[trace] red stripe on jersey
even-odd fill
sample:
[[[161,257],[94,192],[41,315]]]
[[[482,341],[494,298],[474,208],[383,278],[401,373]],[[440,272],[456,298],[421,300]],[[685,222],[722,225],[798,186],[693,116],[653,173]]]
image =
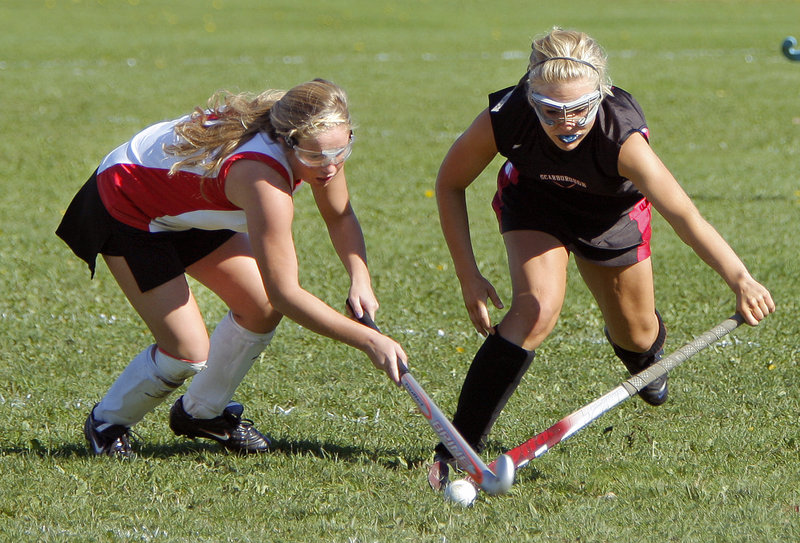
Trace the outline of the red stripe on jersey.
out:
[[[492,206],[496,214],[497,218],[501,223],[502,205],[502,192],[509,185],[518,183],[519,172],[510,162],[506,162],[500,170],[497,179],[497,190],[492,202]]]
[[[631,220],[637,223],[639,231],[643,240],[637,248],[637,263],[647,258],[651,255],[651,249],[650,244],[652,232],[651,225],[651,204],[647,199],[643,198],[634,207],[628,215]]]
[[[222,181],[223,186],[224,181],[228,174],[230,168],[234,162],[244,159],[257,161],[265,164],[278,173],[294,188],[288,172],[281,163],[272,157],[259,152],[243,152],[239,153],[235,153],[225,161],[218,176]]]

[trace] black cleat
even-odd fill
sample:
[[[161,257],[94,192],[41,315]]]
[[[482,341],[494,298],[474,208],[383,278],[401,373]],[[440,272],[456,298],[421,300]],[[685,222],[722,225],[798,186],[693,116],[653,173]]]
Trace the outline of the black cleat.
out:
[[[229,450],[246,454],[268,452],[270,445],[270,440],[253,427],[253,421],[241,418],[243,407],[240,403],[230,402],[221,415],[211,419],[201,419],[192,417],[184,410],[181,395],[171,408],[169,421],[170,427],[175,434],[193,438],[203,438],[212,439],[220,443]]]
[[[646,386],[639,392],[639,396],[646,402],[651,405],[656,406],[662,405],[668,398],[668,377],[665,375]]]
[[[612,341],[607,328],[603,330],[616,355],[622,362],[631,375],[636,375],[660,360],[663,354],[663,343],[666,336],[666,330],[659,315],[659,336],[651,349],[643,354],[626,350],[618,346]],[[654,406],[660,406],[668,400],[668,376],[665,374],[640,390],[638,395],[647,403]]]
[[[668,398],[668,376],[666,375],[657,379],[640,390],[639,395],[646,403],[655,406],[659,406],[666,402]],[[642,371],[647,368],[643,367],[637,368],[631,367],[625,364],[629,372],[633,375]]]
[[[117,425],[96,420],[93,415],[94,407],[85,421],[84,428],[84,434],[88,442],[90,449],[94,454],[99,456],[104,455],[120,458],[131,458],[133,454],[130,442],[130,428],[122,425]]]

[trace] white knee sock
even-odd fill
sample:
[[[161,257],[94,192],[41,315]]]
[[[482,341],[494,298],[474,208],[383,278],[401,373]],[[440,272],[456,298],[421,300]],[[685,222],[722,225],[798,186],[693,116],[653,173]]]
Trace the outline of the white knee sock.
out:
[[[101,421],[130,427],[139,422],[144,416],[158,405],[187,378],[201,371],[205,366],[205,361],[188,361],[177,359],[151,345],[138,354],[123,371],[94,410],[94,418]]]
[[[265,334],[258,334],[250,331],[235,322],[230,311],[217,326],[211,337],[209,355],[206,369],[194,378],[183,397],[183,407],[186,412],[196,418],[208,419],[220,416],[232,398],[236,389],[261,353],[270,342],[275,332],[274,330]]]

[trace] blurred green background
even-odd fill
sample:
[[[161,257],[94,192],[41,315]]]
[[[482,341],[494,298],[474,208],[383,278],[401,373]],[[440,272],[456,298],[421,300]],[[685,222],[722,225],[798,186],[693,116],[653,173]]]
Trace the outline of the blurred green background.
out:
[[[785,36],[800,36],[800,2],[739,0],[576,2],[414,0],[326,2],[5,0],[0,9],[0,348],[0,535],[11,541],[264,541],[793,541],[800,535],[798,413],[798,216],[800,212],[800,64],[784,58],[779,49]],[[614,83],[634,94],[647,114],[653,146],[693,199],[777,300],[779,310],[756,329],[744,327],[675,371],[670,403],[656,410],[637,400],[627,402],[523,470],[509,496],[481,499],[470,509],[449,506],[427,488],[424,472],[435,437],[408,397],[373,370],[365,355],[284,321],[275,340],[237,393],[249,416],[275,439],[276,452],[259,458],[235,458],[208,444],[177,439],[166,426],[169,401],[136,427],[138,458],[129,464],[88,457],[80,429],[86,414],[133,355],[152,340],[103,265],[92,282],[84,265],[52,234],[68,202],[106,153],[146,125],[188,112],[217,90],[287,88],[316,76],[331,79],[348,90],[358,139],[347,169],[353,202],[365,232],[375,286],[382,303],[378,324],[403,343],[416,376],[445,412],[452,413],[461,382],[481,339],[471,330],[439,227],[432,191],[437,168],[452,142],[487,103],[486,94],[516,82],[525,70],[531,39],[556,25],[586,31],[605,46]],[[599,313],[573,267],[561,320],[495,428],[485,458],[493,458],[609,390],[626,376],[605,342]],[[667,350],[673,350],[734,312],[734,298],[724,283],[656,216],[653,241],[658,305],[670,329]],[[340,309],[348,284],[307,190],[298,193],[295,231],[305,287]],[[473,236],[481,269],[507,301],[510,293],[502,244],[490,206],[498,159],[468,192]],[[217,298],[198,287],[197,294],[211,329],[226,311]]]

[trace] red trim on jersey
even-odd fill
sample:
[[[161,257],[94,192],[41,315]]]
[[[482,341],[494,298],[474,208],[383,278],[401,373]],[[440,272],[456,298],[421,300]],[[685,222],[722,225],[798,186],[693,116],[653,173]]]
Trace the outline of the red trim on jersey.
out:
[[[293,188],[297,185],[291,181],[289,173],[281,163],[272,157],[259,152],[242,152],[240,153],[235,153],[225,161],[218,176],[223,187],[230,168],[235,161],[242,160],[252,160],[264,163],[269,167],[279,173]]]
[[[501,220],[502,208],[502,193],[505,188],[512,184],[517,184],[519,180],[519,172],[510,162],[506,162],[501,168],[498,174],[497,181],[497,190],[492,202],[492,206],[496,214],[498,221],[502,224]]]
[[[637,223],[639,231],[643,240],[637,248],[637,263],[647,258],[651,255],[651,251],[650,242],[652,233],[651,224],[651,204],[646,198],[642,198],[633,208],[628,215],[631,220]]]

